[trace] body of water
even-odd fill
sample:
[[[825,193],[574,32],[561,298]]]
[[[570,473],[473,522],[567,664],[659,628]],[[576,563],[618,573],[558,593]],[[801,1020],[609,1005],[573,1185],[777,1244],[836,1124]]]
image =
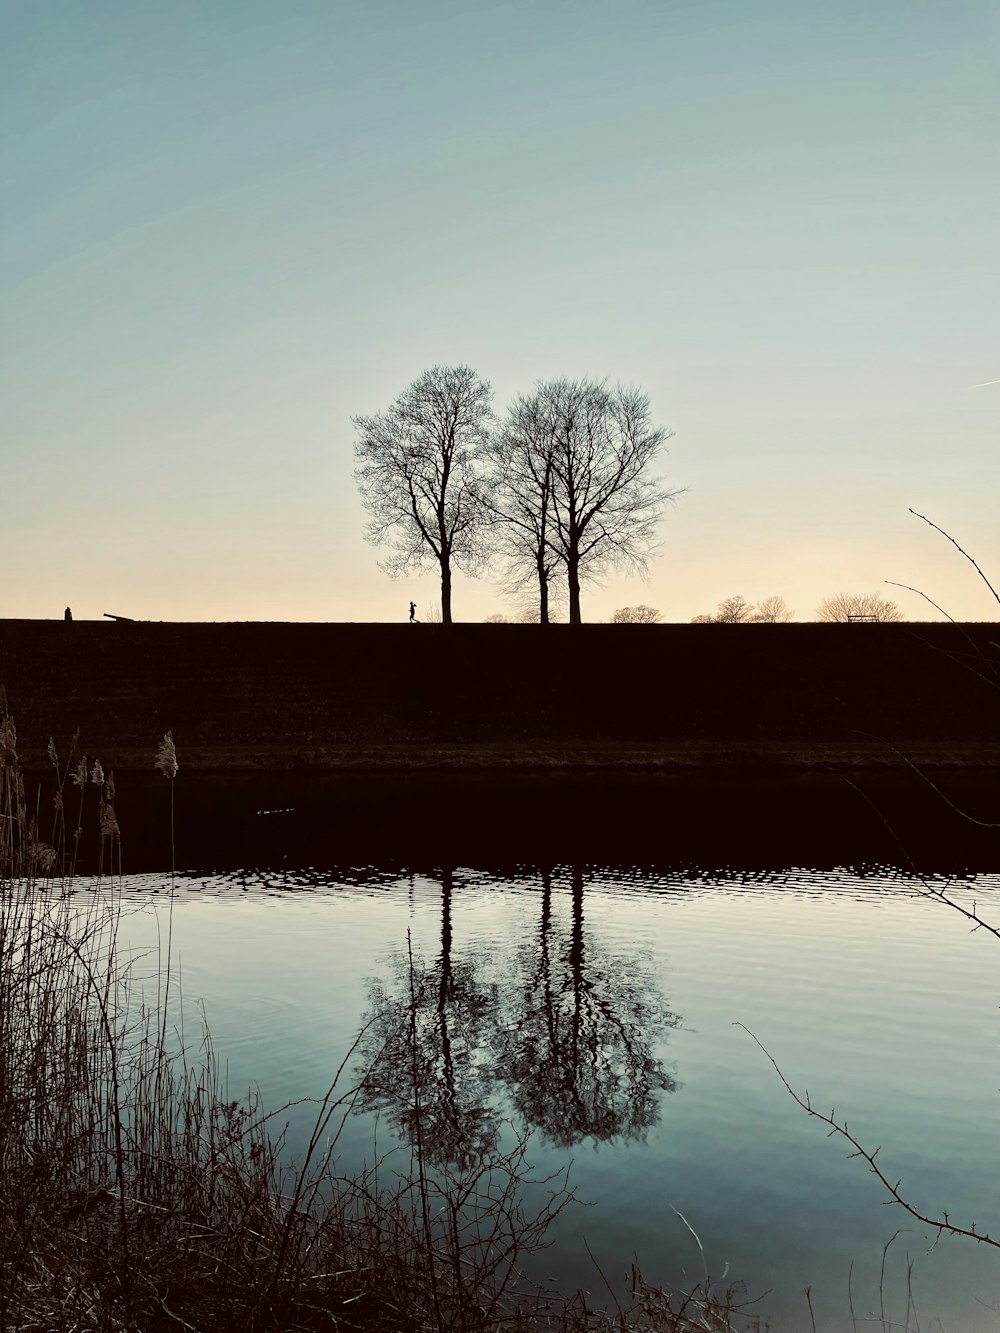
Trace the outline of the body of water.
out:
[[[527,1129],[530,1160],[542,1175],[568,1166],[578,1200],[551,1228],[552,1246],[528,1265],[534,1275],[608,1299],[594,1260],[615,1286],[634,1261],[651,1281],[694,1284],[703,1274],[743,1280],[776,1331],[811,1327],[803,1291],[809,1285],[820,1331],[889,1326],[979,1333],[1000,1328],[1000,1258],[994,1249],[937,1235],[885,1201],[886,1191],[842,1141],[797,1107],[743,1024],[768,1048],[793,1087],[846,1120],[916,1207],[1000,1233],[999,942],[927,892],[937,887],[1000,922],[1000,875],[920,878],[890,867],[739,871],[554,865],[490,872],[458,866],[407,871],[371,866],[179,875],[170,908],[169,879],[159,874],[126,878],[124,940],[137,949],[152,948],[172,915],[172,956],[179,964],[188,1023],[201,1003],[235,1096],[254,1086],[268,1105],[321,1094],[362,1030],[341,1082],[367,1084],[339,1143],[340,1166],[348,1171],[408,1140],[416,1087],[423,1109],[424,1149],[444,1162],[468,1158],[482,1143]],[[289,1112],[289,1152],[304,1144],[313,1110]]]

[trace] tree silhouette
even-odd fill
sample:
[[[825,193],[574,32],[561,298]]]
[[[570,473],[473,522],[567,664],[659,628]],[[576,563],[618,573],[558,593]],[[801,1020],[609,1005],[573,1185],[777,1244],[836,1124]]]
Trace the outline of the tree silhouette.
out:
[[[656,545],[656,528],[665,503],[679,492],[666,490],[649,472],[670,433],[652,422],[649,398],[638,389],[588,380],[559,379],[537,384],[534,393],[517,398],[492,444],[489,486],[484,488],[484,501],[501,529],[500,548],[506,557],[511,586],[538,583],[540,620],[547,621],[555,573],[565,577],[570,624],[581,623],[580,594],[582,581],[598,577],[611,566],[643,571]]]
[[[392,549],[382,568],[394,576],[429,563],[437,563],[441,581],[441,620],[451,624],[452,566],[475,572],[483,556],[480,539],[481,514],[475,470],[487,443],[492,395],[490,385],[468,367],[435,367],[424,372],[385,412],[352,418],[359,436],[354,450],[358,464],[355,475],[363,502],[372,517],[367,529],[368,540]]]
[[[752,620],[756,623],[786,623],[792,620],[793,612],[787,606],[783,598],[779,595],[773,595],[759,601],[753,611]]]
[[[896,603],[876,593],[857,594],[839,593],[825,599],[817,609],[817,617],[820,621],[831,622],[847,622],[853,620],[868,620],[880,622],[901,622],[903,617]]]

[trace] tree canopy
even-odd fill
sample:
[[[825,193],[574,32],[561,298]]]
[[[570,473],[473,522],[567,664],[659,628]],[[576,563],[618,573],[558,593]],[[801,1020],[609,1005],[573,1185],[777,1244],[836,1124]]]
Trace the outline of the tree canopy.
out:
[[[517,397],[491,448],[490,507],[493,517],[505,526],[505,555],[516,580],[537,580],[541,621],[548,621],[549,587],[557,571],[565,580],[570,623],[581,623],[581,583],[598,577],[610,567],[643,571],[657,544],[656,527],[666,501],[678,493],[667,489],[648,471],[671,432],[653,423],[648,396],[638,389],[587,379],[540,382],[533,393]]]

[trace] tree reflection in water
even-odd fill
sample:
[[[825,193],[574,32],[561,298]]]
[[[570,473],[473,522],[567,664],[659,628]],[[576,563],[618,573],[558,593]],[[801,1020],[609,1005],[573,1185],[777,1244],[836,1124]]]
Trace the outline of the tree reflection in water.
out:
[[[495,1143],[499,1118],[490,1103],[492,1073],[488,1061],[498,1003],[498,987],[479,984],[473,960],[452,960],[452,906],[454,871],[442,871],[441,954],[430,964],[411,954],[388,988],[378,980],[369,987],[369,1028],[361,1049],[365,1070],[361,1106],[386,1111],[409,1141],[419,1147],[427,1163],[470,1166]]]
[[[477,960],[452,958],[453,869],[441,872],[441,953],[431,964],[414,955],[400,965],[391,983],[373,982],[369,992],[368,1028],[361,1052],[364,1064],[362,1106],[386,1111],[401,1132],[431,1163],[469,1165],[496,1144],[501,1114],[492,1104],[502,1084],[524,1123],[563,1147],[590,1139],[637,1138],[658,1121],[661,1095],[678,1087],[654,1051],[665,1033],[681,1021],[668,1008],[649,969],[639,956],[616,957],[584,935],[584,873],[572,870],[569,928],[553,912],[553,873],[543,870],[540,928],[536,939],[521,949],[510,981],[485,983],[479,980]]]
[[[652,1051],[665,1029],[678,1026],[680,1018],[670,1012],[653,979],[638,957],[615,958],[584,939],[584,882],[582,870],[571,871],[572,912],[568,936],[553,923],[551,874],[543,871],[541,920],[537,946],[521,952],[525,977],[515,1012],[506,1028],[500,1064],[518,1110],[528,1124],[538,1128],[559,1145],[568,1146],[589,1137],[599,1141],[639,1137],[659,1119],[660,1093],[673,1092],[678,1085]]]

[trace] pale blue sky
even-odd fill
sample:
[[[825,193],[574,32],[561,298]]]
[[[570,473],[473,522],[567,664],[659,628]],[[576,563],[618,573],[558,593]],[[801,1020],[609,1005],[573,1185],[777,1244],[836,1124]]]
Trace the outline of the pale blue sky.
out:
[[[803,620],[829,592],[876,589],[885,577],[919,585],[959,617],[995,619],[998,609],[955,551],[905,510],[927,511],[1000,579],[1000,386],[965,387],[1000,377],[1000,0],[594,0],[237,2],[15,0],[4,8],[1,95],[2,492],[8,555],[0,615],[99,617],[104,610],[157,619],[403,619],[411,596],[425,609],[436,597],[431,572],[392,582],[378,570],[354,487],[350,415],[379,409],[429,364],[468,362],[495,384],[498,408],[541,377],[590,374],[642,384],[659,420],[676,431],[662,474],[687,492],[667,515],[649,583],[615,577],[584,595],[585,620],[642,600],[681,621],[731,595],[782,594]],[[506,607],[490,582],[458,580],[455,618],[477,620]],[[908,613],[932,614],[919,599],[898,595]]]

